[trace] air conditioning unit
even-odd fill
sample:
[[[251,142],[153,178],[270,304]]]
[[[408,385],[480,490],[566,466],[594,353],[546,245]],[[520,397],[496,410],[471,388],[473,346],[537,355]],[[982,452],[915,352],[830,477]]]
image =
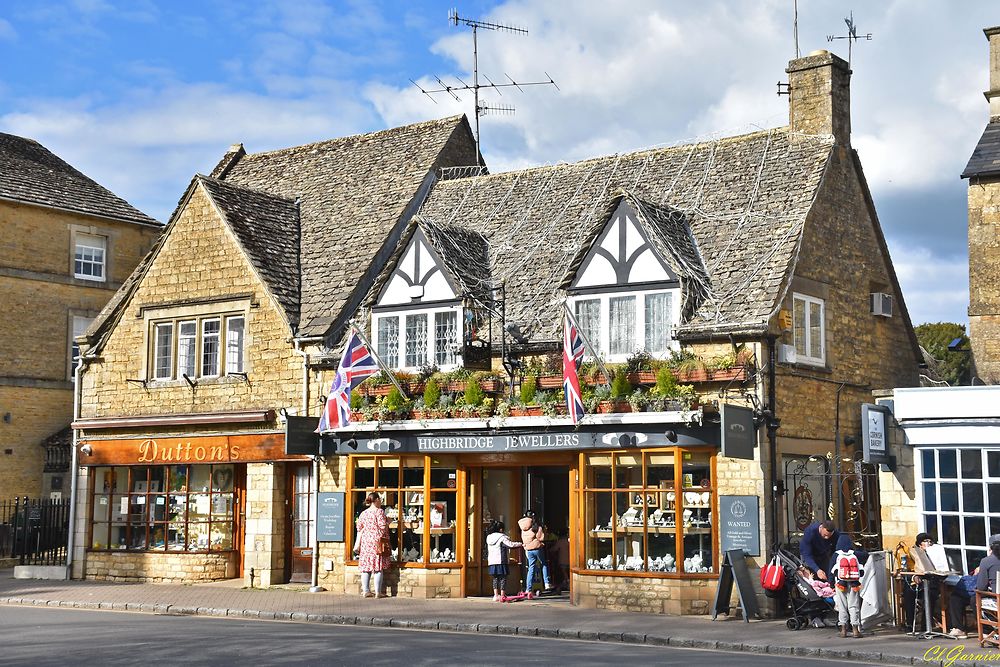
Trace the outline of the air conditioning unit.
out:
[[[870,294],[870,312],[875,315],[886,317],[892,317],[892,296],[889,294],[876,292]]]
[[[791,363],[793,364],[797,362],[797,353],[794,345],[778,344],[777,351],[778,362],[783,363]]]

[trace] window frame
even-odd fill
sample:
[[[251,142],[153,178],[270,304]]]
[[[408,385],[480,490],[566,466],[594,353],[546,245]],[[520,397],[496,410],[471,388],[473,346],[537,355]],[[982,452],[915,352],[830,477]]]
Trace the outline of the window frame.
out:
[[[95,282],[108,282],[108,236],[86,232],[78,232],[73,235],[73,278]],[[99,262],[92,259],[79,258],[79,252],[81,248],[100,251],[101,257]],[[82,273],[77,266],[77,262],[91,266],[100,266],[100,275]]]
[[[583,522],[583,543],[579,545],[577,561],[580,565],[576,571],[590,575],[611,576],[634,576],[677,579],[696,579],[717,578],[720,568],[718,547],[721,539],[718,529],[719,503],[719,483],[717,473],[718,452],[704,448],[686,447],[665,447],[652,449],[622,450],[588,450],[580,453],[576,492],[579,499],[579,520]],[[618,542],[622,535],[637,534],[633,531],[623,530],[616,520],[609,531],[599,531],[589,524],[592,518],[588,513],[589,498],[609,494],[613,508],[616,494],[642,494],[641,508],[644,518],[641,535],[644,566],[643,570],[609,569],[588,569],[587,564],[588,541],[592,539],[610,539],[612,563],[618,565]],[[652,496],[661,503],[660,494],[675,493],[673,504],[674,522],[675,571],[649,570],[648,564],[652,557],[649,551],[649,535],[670,535],[660,527],[650,530],[648,498]],[[683,572],[685,544],[684,537],[698,534],[707,534],[709,538],[709,551],[714,557],[708,573]],[[647,485],[650,456],[673,455],[674,478],[672,487],[652,486]],[[689,457],[708,455],[709,486],[684,486],[685,476],[684,469],[685,455]],[[617,474],[619,455],[641,456],[641,485],[620,486]],[[609,457],[610,487],[589,486],[590,457]],[[693,532],[706,529],[683,525],[683,510],[706,510],[711,522],[707,533]],[[710,492],[709,506],[687,505],[683,495],[685,491],[692,492],[697,489]],[[596,533],[611,533],[602,537]]]
[[[578,302],[599,301],[599,340],[588,340],[599,352],[602,359],[610,363],[623,363],[636,352],[646,348],[646,296],[662,294],[670,294],[669,330],[667,334],[667,349],[649,353],[653,358],[667,359],[672,352],[680,349],[680,344],[675,335],[680,319],[680,289],[675,287],[660,287],[652,289],[580,292],[569,297],[569,305],[575,317],[577,313],[576,305]],[[623,353],[611,353],[611,329],[610,312],[611,300],[623,297],[634,297],[635,321],[633,325],[633,350]],[[580,321],[581,330],[586,326]]]
[[[792,328],[793,346],[796,351],[796,362],[819,366],[826,366],[826,350],[825,299],[806,294],[795,292],[792,296]],[[820,309],[819,339],[821,349],[818,355],[812,353],[812,326],[810,322],[810,305],[818,305]],[[800,354],[796,332],[795,322],[796,304],[799,300],[805,304],[804,323],[804,343],[806,352]]]
[[[247,318],[245,311],[229,311],[198,314],[181,313],[168,317],[152,318],[148,320],[147,378],[156,383],[168,383],[183,380],[182,373],[187,373],[187,368],[180,367],[181,327],[193,322],[195,326],[194,335],[185,335],[185,340],[193,339],[194,343],[191,353],[194,361],[194,374],[188,373],[188,378],[209,380],[224,378],[233,373],[242,373],[246,372]],[[230,333],[229,322],[242,319],[241,347],[239,351],[242,367],[238,372],[229,369],[230,342],[229,337]],[[170,375],[160,375],[158,362],[161,358],[158,342],[158,333],[161,327],[171,327],[170,353]],[[205,367],[205,344],[208,339],[215,340],[214,369]],[[212,322],[218,323],[218,331],[206,335],[205,325]]]
[[[397,317],[397,361],[395,365],[384,359],[385,363],[396,370],[409,373],[418,373],[423,366],[407,364],[406,341],[406,318],[423,315],[427,318],[426,337],[426,362],[424,366],[437,366],[442,372],[455,369],[463,365],[464,309],[460,304],[426,308],[398,309],[372,312],[370,327],[371,337],[376,352],[382,348],[382,333],[380,323]],[[454,356],[454,362],[447,364],[436,364],[437,352],[436,326],[438,313],[455,313],[456,321],[456,335],[455,342],[459,347]]]
[[[397,515],[395,519],[388,517],[390,539],[396,538],[396,555],[389,557],[391,562],[401,568],[416,568],[425,569],[461,567],[464,563],[460,558],[464,526],[460,518],[465,509],[458,504],[464,501],[460,476],[462,467],[457,456],[413,454],[353,455],[348,457],[347,514],[348,518],[347,535],[356,536],[356,518],[364,508],[358,506],[357,498],[374,491],[386,498],[391,494],[395,495]],[[421,507],[421,547],[420,560],[408,561],[403,559],[400,512],[409,506]],[[435,529],[430,524],[430,506],[435,500],[432,496],[440,496],[448,493],[448,526]],[[431,561],[432,539],[436,530],[439,537],[450,534],[452,538],[452,561]],[[362,461],[373,461],[374,479],[372,485],[357,486],[357,471]],[[412,463],[419,459],[422,463],[423,481],[422,486],[406,485],[404,471],[418,469]],[[454,472],[455,486],[434,486],[432,472],[436,469]],[[392,466],[382,466],[381,462],[388,462],[397,460],[395,468],[398,482],[394,485],[382,485],[378,470],[394,470]],[[345,541],[346,565],[357,566],[358,560],[352,549],[353,541]],[[409,496],[416,493],[422,494],[417,504],[409,502]],[[383,509],[392,509],[383,502]]]
[[[77,365],[77,359],[80,355],[80,348],[75,339],[84,334],[94,320],[94,316],[79,315],[72,312],[69,313],[68,326],[68,380],[75,383],[75,372]],[[82,328],[78,328],[78,323],[83,323]]]
[[[241,466],[231,463],[209,464],[133,465],[103,465],[90,468],[91,487],[89,493],[90,514],[88,522],[86,550],[90,552],[116,552],[169,554],[186,553],[230,553],[242,549],[236,541],[240,533],[240,499],[244,485]],[[107,493],[96,489],[100,471],[107,470],[114,476],[118,470],[124,470],[127,478],[124,490],[118,490],[114,481]],[[213,527],[218,524],[228,524],[229,548],[212,548]],[[190,548],[191,525],[203,525],[207,527],[207,546],[203,548]],[[193,468],[207,468],[208,490],[196,490],[188,488]],[[193,496],[208,496],[208,512],[204,520],[192,520],[190,508],[194,502]],[[132,516],[133,507],[143,506],[147,508],[163,505],[163,518],[157,519],[147,516],[137,521]],[[229,491],[216,491],[213,487],[215,469],[230,468]],[[170,526],[181,525],[184,531],[184,549],[171,549],[169,537]],[[171,488],[171,470],[184,467],[185,488],[175,490]],[[171,498],[181,497],[185,500],[176,506],[185,508],[183,520],[170,518]],[[112,528],[115,524],[122,527],[123,547],[111,548]],[[228,498],[226,519],[216,520],[216,498]],[[95,531],[106,525],[108,543],[98,547],[94,547]],[[99,520],[95,518],[99,498],[107,498],[107,518]],[[164,531],[163,545],[159,548],[149,546],[158,527]],[[163,469],[163,480],[151,480],[154,469]],[[144,547],[133,546],[141,531]],[[129,512],[125,513],[114,510],[123,506],[122,499]],[[145,479],[137,474],[141,469],[145,471]],[[154,481],[163,487],[152,487]],[[115,520],[116,515],[123,518]]]

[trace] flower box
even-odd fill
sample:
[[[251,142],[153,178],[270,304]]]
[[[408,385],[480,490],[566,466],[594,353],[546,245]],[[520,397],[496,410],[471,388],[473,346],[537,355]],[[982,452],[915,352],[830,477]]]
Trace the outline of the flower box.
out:
[[[720,382],[737,381],[746,379],[746,366],[735,366],[731,368],[714,370],[706,369],[697,369],[684,372],[679,370],[675,373],[679,383]]]
[[[494,378],[490,378],[479,381],[480,386],[485,393],[501,393],[504,389],[504,384],[502,380]],[[460,393],[465,391],[467,386],[467,381],[452,381],[445,383],[442,387],[442,391],[452,393]]]
[[[627,381],[634,387],[644,385],[654,385],[656,382],[656,371],[639,371],[639,372],[627,374]]]
[[[562,388],[563,382],[563,377],[560,375],[544,375],[537,378],[537,388],[546,390]]]
[[[607,401],[602,401],[598,403],[597,412],[599,414],[622,413],[628,413],[633,411],[631,405],[625,400],[611,400]]]
[[[542,416],[543,412],[541,405],[534,405],[526,406],[520,405],[522,406],[510,406],[510,416],[515,417],[519,417],[526,416],[530,417],[537,416]]]

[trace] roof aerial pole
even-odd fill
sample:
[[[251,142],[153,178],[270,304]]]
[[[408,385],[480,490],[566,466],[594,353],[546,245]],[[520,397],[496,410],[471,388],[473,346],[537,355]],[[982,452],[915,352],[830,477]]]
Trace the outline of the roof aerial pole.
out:
[[[515,87],[523,92],[522,86],[551,85],[558,87],[552,78],[546,73],[548,79],[543,81],[517,82],[505,74],[510,83],[495,84],[489,77],[483,74],[489,84],[480,84],[478,65],[478,28],[509,32],[514,34],[527,35],[528,31],[523,28],[459,17],[456,9],[449,11],[449,22],[455,26],[462,24],[472,28],[473,44],[473,84],[469,85],[457,77],[460,85],[453,86],[447,84],[439,78],[435,77],[441,87],[437,89],[425,89],[411,79],[412,83],[422,92],[433,100],[432,93],[447,93],[457,101],[461,101],[456,91],[472,91],[474,95],[475,140],[478,158],[482,167],[480,128],[479,117],[491,112],[496,114],[503,113],[511,114],[516,111],[513,106],[504,104],[490,104],[480,101],[480,88],[492,88],[501,96],[500,88]]]

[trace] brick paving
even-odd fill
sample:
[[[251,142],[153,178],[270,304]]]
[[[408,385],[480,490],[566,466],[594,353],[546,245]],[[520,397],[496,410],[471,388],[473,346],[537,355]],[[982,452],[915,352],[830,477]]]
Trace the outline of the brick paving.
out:
[[[259,618],[269,620],[368,625],[495,634],[509,634],[715,649],[719,650],[806,656],[865,663],[936,665],[948,664],[945,653],[926,661],[925,652],[938,645],[947,651],[963,645],[967,653],[982,653],[975,638],[958,642],[947,639],[927,640],[905,636],[891,628],[881,629],[861,640],[838,638],[834,628],[788,631],[781,619],[745,623],[737,618],[713,621],[708,617],[677,617],[579,608],[571,606],[565,598],[500,604],[485,599],[419,600],[408,598],[367,599],[328,592],[309,593],[306,586],[281,586],[264,590],[243,588],[241,580],[202,584],[133,584],[92,581],[57,581],[13,579],[12,570],[0,570],[0,604],[56,606],[161,613]],[[954,661],[951,665],[1000,665],[1000,654],[992,662]]]

